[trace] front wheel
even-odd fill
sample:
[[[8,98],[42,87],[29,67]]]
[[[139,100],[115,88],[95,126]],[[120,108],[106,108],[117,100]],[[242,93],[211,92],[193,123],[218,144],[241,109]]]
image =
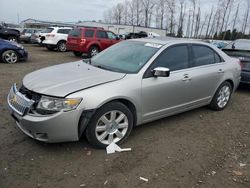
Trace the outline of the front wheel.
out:
[[[228,104],[230,100],[232,92],[232,87],[230,83],[226,81],[227,82],[222,83],[218,89],[217,90],[209,106],[211,109],[219,111],[223,110]]]
[[[129,135],[133,127],[133,116],[130,110],[123,104],[119,102],[112,102],[103,106],[99,109],[97,111],[93,117],[92,118],[86,130],[86,136],[89,142],[89,143],[98,148],[103,148],[107,147],[110,143],[114,142],[115,143],[122,143]]]
[[[2,60],[6,63],[12,64],[18,62],[19,60],[18,54],[13,50],[8,50],[4,52],[3,52],[2,56]]]

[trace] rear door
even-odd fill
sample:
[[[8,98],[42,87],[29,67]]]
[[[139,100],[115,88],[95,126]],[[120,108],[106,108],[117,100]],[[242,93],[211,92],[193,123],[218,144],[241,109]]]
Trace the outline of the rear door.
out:
[[[103,50],[107,48],[111,45],[111,43],[110,39],[109,39],[106,31],[101,30],[97,30],[96,35],[96,37],[97,41],[101,44],[100,45],[101,50]]]
[[[81,41],[82,35],[82,30],[80,28],[76,28],[72,30],[71,30],[68,35],[67,40],[67,49],[72,50],[73,50],[79,46]]]
[[[190,80],[190,88],[189,86],[190,100],[192,101],[193,105],[197,105],[201,104],[208,103],[213,96],[217,88],[222,81],[223,79],[225,68],[225,63],[223,59],[211,48],[205,45],[195,44],[193,44],[191,48],[192,48],[192,67],[189,72]]]

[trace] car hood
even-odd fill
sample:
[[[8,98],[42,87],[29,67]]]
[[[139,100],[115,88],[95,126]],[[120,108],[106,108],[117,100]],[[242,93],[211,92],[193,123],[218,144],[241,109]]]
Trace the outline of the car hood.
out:
[[[23,85],[29,90],[42,94],[52,96],[64,97],[71,93],[81,90],[99,85],[121,79],[126,75],[123,73],[119,73],[105,70],[92,66],[81,61],[76,62],[68,63],[54,66],[38,70],[29,74],[24,77],[23,81]]]

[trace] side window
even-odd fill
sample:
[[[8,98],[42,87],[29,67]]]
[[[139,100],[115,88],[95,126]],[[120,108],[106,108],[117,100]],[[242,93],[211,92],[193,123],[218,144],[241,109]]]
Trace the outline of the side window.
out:
[[[211,49],[208,47],[200,45],[193,45],[193,55],[194,65],[192,66],[201,66],[206,65],[213,64],[221,62],[221,59],[219,55]]]
[[[117,37],[114,33],[110,32],[107,32],[108,38],[111,39],[116,39]]]
[[[215,54],[215,63],[219,63],[223,61],[221,57],[216,53]]]
[[[58,29],[57,33],[63,34],[67,34],[72,30],[68,29]]]
[[[68,33],[72,30],[70,29],[65,29],[65,34],[70,34]]]
[[[165,67],[170,69],[170,71],[174,71],[184,69],[189,67],[189,62],[188,47],[185,45],[180,45],[182,46],[177,46],[171,47],[167,49],[160,54],[155,61],[155,63],[153,66],[153,68],[160,67]]]
[[[94,30],[86,30],[85,33],[85,37],[90,38],[92,38],[94,35]]]
[[[107,33],[104,31],[97,31],[97,35],[96,33],[97,38],[107,38]]]

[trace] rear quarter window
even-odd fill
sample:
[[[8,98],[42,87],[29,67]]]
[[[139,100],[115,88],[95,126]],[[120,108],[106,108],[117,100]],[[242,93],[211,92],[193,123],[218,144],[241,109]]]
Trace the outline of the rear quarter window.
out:
[[[69,32],[69,36],[74,37],[81,37],[81,30],[79,29],[74,29]]]
[[[70,31],[70,29],[59,29],[57,33],[64,34],[68,34]]]
[[[208,47],[203,45],[192,45],[193,53],[193,65],[194,67],[207,65],[212,64],[218,63],[223,61],[222,59],[215,51]]]

